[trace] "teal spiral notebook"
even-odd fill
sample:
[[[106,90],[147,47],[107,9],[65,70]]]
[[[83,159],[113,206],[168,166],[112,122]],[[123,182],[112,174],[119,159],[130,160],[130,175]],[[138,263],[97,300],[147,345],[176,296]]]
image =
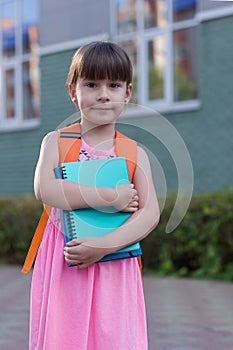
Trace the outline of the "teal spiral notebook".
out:
[[[62,163],[62,166],[54,169],[56,178],[65,179],[79,184],[97,187],[108,187],[112,188],[119,184],[124,184],[129,183],[128,171],[126,159],[122,157],[108,159],[90,160],[82,162],[76,162]],[[118,211],[110,207],[99,207],[97,208],[87,208],[70,211],[61,210],[62,226],[66,243],[75,238],[84,238],[92,236],[99,237],[111,232],[124,223],[132,214]],[[99,261],[106,261],[127,258],[140,256],[142,253],[140,243],[137,242],[113,253],[105,256]]]

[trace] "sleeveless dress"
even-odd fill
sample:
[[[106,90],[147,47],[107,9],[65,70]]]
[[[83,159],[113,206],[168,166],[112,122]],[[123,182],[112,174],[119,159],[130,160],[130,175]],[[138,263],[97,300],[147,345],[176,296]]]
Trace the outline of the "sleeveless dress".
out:
[[[30,329],[29,350],[147,350],[147,335],[146,316],[142,281],[139,266],[136,258],[118,260],[93,264],[84,269],[76,267],[68,267],[63,255],[64,239],[61,229],[60,212],[58,208],[53,208],[38,253],[34,268],[31,289]],[[97,150],[90,147],[82,140],[79,161],[85,161],[91,159],[95,159],[115,157],[114,148],[108,151]]]

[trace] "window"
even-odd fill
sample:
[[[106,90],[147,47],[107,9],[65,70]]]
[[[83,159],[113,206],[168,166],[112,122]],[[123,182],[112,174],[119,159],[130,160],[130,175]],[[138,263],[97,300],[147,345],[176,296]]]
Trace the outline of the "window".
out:
[[[136,81],[136,90],[132,102],[149,105],[162,110],[168,110],[186,106],[196,106],[198,97],[198,83],[197,60],[198,56],[197,47],[197,22],[196,18],[197,6],[197,0],[114,0],[112,8],[116,21],[113,27],[113,40],[117,42],[124,48],[131,58],[134,66],[134,84]]]
[[[39,39],[38,26],[39,22],[38,15],[38,8],[39,0],[0,0],[0,21],[1,25],[0,30],[0,99],[2,102],[0,112],[0,129],[16,128],[24,126],[36,125],[39,115],[39,57],[38,53],[39,43]]]
[[[135,39],[133,40],[123,41],[118,43],[128,54],[130,56],[132,64],[134,68],[134,72],[138,71],[137,70],[137,51],[138,49],[137,44],[137,40]],[[138,75],[134,74],[133,79],[133,87],[132,100],[135,104],[137,101],[137,76]]]
[[[174,97],[175,101],[179,101],[193,99],[197,98],[197,79],[196,81],[197,73],[196,54],[197,50],[196,39],[196,32],[194,28],[189,28],[185,29],[177,30],[173,32],[173,60],[174,82]]]
[[[149,68],[147,73],[149,81],[148,84],[149,100],[156,100],[163,99],[165,94],[164,87],[165,68],[166,64],[165,45],[165,37],[160,35],[148,41],[148,54]]]

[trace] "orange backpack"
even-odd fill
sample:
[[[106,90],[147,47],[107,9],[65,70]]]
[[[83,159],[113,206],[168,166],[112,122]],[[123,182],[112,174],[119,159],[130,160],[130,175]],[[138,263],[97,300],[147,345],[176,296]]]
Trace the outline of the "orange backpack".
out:
[[[78,156],[80,151],[81,143],[81,131],[79,122],[71,125],[64,128],[58,130],[59,166],[64,162],[70,162],[77,161]],[[115,148],[117,157],[125,157],[127,161],[128,170],[130,181],[131,183],[133,180],[133,178],[136,167],[137,157],[137,143],[133,140],[124,135],[117,131],[115,133]],[[45,205],[44,210],[41,217],[37,227],[29,249],[22,269],[22,273],[27,274],[29,273],[33,264],[43,237],[44,230],[45,230],[51,209],[51,207]],[[138,261],[140,269],[142,269],[141,259],[142,258],[138,257]]]

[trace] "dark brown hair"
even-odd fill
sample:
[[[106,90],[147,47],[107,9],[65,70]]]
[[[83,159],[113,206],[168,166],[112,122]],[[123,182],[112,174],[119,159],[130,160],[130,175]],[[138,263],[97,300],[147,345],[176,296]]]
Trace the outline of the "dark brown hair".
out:
[[[104,42],[100,41],[98,42],[93,42],[79,48],[73,56],[68,75],[66,83],[67,87],[71,85],[76,85],[78,77],[79,78],[94,80],[100,80],[107,79],[115,81],[118,80],[127,82],[127,87],[132,81],[132,65],[130,60],[127,54],[121,47],[114,43],[110,42]]]

